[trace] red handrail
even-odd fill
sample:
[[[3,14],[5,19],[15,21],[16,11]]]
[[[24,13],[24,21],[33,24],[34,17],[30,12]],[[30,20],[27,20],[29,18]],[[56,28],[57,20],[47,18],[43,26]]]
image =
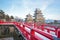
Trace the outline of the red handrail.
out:
[[[15,23],[15,25],[20,27],[20,29],[27,38],[28,39],[34,39],[35,40],[35,39],[39,40],[39,38],[40,37],[36,38],[35,33],[36,32],[50,39],[51,40],[53,40],[53,36],[51,35],[38,30],[30,27],[24,24],[24,26],[22,28],[20,25],[16,25]],[[27,27],[32,30],[31,31],[30,33],[25,30],[25,27]],[[30,35],[31,38],[28,37]],[[42,40],[44,39],[42,39],[40,38]],[[25,32],[25,33],[24,34],[24,32]],[[27,33],[27,36],[26,35]],[[47,35],[48,35],[48,36],[47,37]]]
[[[28,40],[43,40],[43,39],[39,37],[34,33],[36,32],[46,37],[51,40],[54,40],[53,36],[49,34],[39,30],[40,29],[34,28],[33,28],[25,24],[20,23],[16,22],[0,22],[0,26],[2,24],[14,24],[18,29],[19,30],[20,30],[27,39]],[[57,29],[56,32],[57,37],[60,38],[60,29]],[[42,31],[43,30],[45,29],[50,30],[47,32],[51,31],[53,31],[47,28],[44,28],[44,26],[41,26]],[[30,29],[30,32],[25,29],[26,27]],[[22,25],[22,26],[21,27],[21,25]]]

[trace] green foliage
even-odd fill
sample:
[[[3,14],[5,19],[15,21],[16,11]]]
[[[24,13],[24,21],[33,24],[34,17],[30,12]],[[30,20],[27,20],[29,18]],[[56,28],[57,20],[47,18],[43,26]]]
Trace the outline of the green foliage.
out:
[[[5,19],[6,21],[10,21],[10,20],[15,18],[12,16],[7,15],[9,14],[5,15],[5,12],[2,10],[0,10],[0,19]]]
[[[0,13],[3,14],[4,14],[4,11],[2,10],[0,10]]]
[[[13,15],[12,17],[11,15],[11,19],[14,19]]]
[[[0,10],[0,19],[4,19],[5,18],[5,14],[3,13],[6,13],[2,10]]]

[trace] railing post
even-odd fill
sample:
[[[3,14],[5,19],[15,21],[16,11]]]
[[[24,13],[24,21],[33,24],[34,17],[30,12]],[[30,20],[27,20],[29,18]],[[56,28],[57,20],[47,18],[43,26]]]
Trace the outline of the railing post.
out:
[[[23,28],[25,28],[25,25],[23,25]]]
[[[41,25],[41,28],[43,32],[44,30],[44,25]]]
[[[31,30],[31,34],[34,35],[35,35],[35,31],[33,30]]]
[[[23,23],[23,33],[25,33],[25,30],[24,32],[25,28],[25,25]]]
[[[55,31],[55,35],[57,35],[57,32],[58,28],[56,28]]]
[[[36,23],[34,23],[34,28],[38,28],[36,26]]]
[[[50,31],[51,30],[47,29],[47,32],[50,33]]]
[[[58,29],[57,32],[57,37],[60,38],[60,29]]]
[[[34,40],[33,36],[31,35],[35,35],[35,32],[32,28],[31,31],[30,40]]]

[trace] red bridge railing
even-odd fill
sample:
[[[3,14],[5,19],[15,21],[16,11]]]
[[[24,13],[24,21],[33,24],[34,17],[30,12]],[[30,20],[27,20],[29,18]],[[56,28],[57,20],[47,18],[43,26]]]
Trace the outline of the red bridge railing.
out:
[[[49,40],[54,40],[53,36],[51,34],[49,34],[50,33],[50,31],[54,31],[56,34],[57,35],[57,38],[60,38],[60,29],[57,29],[55,28],[55,30],[52,30],[43,26],[46,26],[46,25],[41,25],[40,29],[34,28],[34,27],[31,27],[27,25],[22,23],[18,23],[18,22],[0,22],[0,26],[1,24],[12,24],[15,25],[18,28],[18,30],[20,30],[24,36],[26,37],[27,40],[44,40],[44,38],[42,38],[37,35],[36,35],[37,32],[39,34],[49,39]],[[44,30],[46,29],[48,33],[44,32]],[[28,30],[28,29],[30,29]],[[40,30],[41,29],[41,30]]]

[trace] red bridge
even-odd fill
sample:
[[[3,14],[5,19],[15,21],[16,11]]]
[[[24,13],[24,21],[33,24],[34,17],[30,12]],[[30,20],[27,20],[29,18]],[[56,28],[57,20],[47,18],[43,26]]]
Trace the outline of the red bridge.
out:
[[[25,40],[60,40],[60,28],[56,28],[55,26],[48,25],[46,24],[39,26],[39,30],[38,28],[36,28],[35,24],[31,26],[25,23],[15,22],[0,22],[0,25],[15,25],[16,28],[20,31],[21,31],[21,32],[25,38]]]

